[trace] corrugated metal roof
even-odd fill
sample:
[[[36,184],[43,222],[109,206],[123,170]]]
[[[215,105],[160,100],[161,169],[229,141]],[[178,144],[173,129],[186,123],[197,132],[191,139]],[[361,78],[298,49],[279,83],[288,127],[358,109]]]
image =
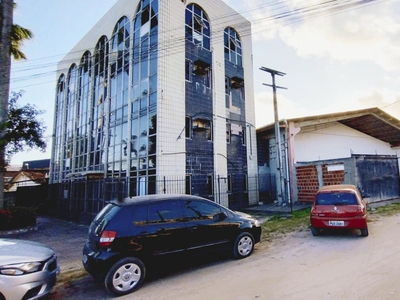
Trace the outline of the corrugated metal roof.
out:
[[[294,123],[295,127],[302,128],[300,127],[312,126],[335,122],[338,122],[351,128],[390,144],[393,147],[400,147],[400,121],[394,117],[378,108],[371,108],[360,110],[343,112],[295,118],[284,120],[280,120],[280,126],[285,126],[286,122]],[[257,133],[268,132],[275,128],[273,123],[257,129]]]

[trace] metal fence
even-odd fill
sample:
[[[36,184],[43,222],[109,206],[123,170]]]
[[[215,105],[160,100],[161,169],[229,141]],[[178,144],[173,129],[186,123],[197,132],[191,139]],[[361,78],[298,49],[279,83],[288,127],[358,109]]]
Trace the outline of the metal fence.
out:
[[[183,178],[175,177],[164,177],[158,178],[154,177],[130,178],[97,178],[93,179],[87,178],[81,179],[77,179],[67,182],[49,185],[49,197],[47,200],[48,213],[57,217],[83,223],[89,223],[108,201],[146,194],[189,194],[201,196],[221,204],[221,199],[229,199],[229,207],[235,209],[248,207],[250,202],[249,194],[259,194],[259,179],[258,175],[252,178],[248,178],[246,174],[235,174],[228,176],[187,176]],[[248,182],[256,183],[249,185]]]

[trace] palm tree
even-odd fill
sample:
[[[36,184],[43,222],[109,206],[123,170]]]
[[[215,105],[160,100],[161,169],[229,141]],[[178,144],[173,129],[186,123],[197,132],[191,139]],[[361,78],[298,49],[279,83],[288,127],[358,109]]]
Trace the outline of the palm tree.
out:
[[[24,41],[30,39],[34,37],[33,33],[30,30],[23,27],[17,24],[12,24],[11,26],[10,39],[11,44],[10,47],[10,55],[12,56],[14,60],[22,60],[27,59],[25,55],[20,49],[23,44]],[[3,4],[2,6],[3,1],[0,0],[0,24],[2,24],[3,14]],[[13,3],[13,9],[17,8],[16,7],[16,3]]]
[[[6,164],[5,159],[5,143],[3,139],[8,113],[8,105],[10,80],[11,58],[12,57],[16,60],[26,59],[25,55],[19,50],[24,41],[33,37],[33,35],[31,31],[13,23],[13,9],[15,6],[14,0],[0,0],[0,209],[4,207],[4,172]]]
[[[14,60],[20,60],[27,59],[24,53],[20,51],[20,49],[22,45],[24,40],[27,40],[33,38],[33,33],[28,29],[22,27],[16,24],[13,24],[11,28],[11,42],[10,53]]]

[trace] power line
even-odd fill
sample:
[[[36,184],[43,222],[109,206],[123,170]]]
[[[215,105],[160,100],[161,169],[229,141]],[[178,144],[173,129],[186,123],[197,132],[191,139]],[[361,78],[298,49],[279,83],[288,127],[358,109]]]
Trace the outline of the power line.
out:
[[[295,9],[288,8],[285,4],[280,1],[269,2],[259,6],[250,8],[237,12],[244,16],[264,9],[274,12],[268,17],[253,21],[252,24],[269,23],[258,27],[256,31],[253,31],[253,35],[269,30],[275,29],[283,26],[287,26],[309,21],[318,18],[323,17],[366,6],[383,2],[388,0],[327,0],[316,4],[305,1],[298,2]],[[48,62],[49,59],[57,59],[61,57],[65,57],[65,53],[48,57],[39,58],[28,62],[33,64],[28,67],[19,67],[18,65],[12,68],[13,74],[27,73],[25,72],[55,67],[61,61]],[[54,81],[54,77],[57,71],[46,71],[36,74],[23,75],[12,78],[12,83],[23,82],[29,80],[35,80],[52,76],[52,81]],[[164,49],[175,53],[179,51],[185,51],[181,47],[183,37],[170,42],[169,49]],[[213,24],[217,25],[236,15],[236,11],[235,13],[222,16],[213,20]],[[248,23],[237,25],[235,29],[239,31],[249,24]],[[83,54],[86,50],[77,50],[68,54]],[[249,36],[252,32],[242,32],[241,37]],[[223,34],[217,37],[213,37],[217,42],[223,38]],[[180,27],[169,32],[184,30]],[[43,84],[49,81],[41,83],[31,84],[27,86]],[[65,64],[69,61],[63,61]],[[65,73],[69,70],[63,70]]]

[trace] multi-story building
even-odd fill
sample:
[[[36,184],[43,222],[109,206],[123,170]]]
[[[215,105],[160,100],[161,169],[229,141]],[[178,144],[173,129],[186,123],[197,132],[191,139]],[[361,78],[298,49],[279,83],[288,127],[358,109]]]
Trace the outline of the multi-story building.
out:
[[[179,0],[119,0],[115,5],[58,64],[53,146],[50,177],[53,199],[57,199],[57,210],[80,216],[95,213],[104,205],[104,201],[121,197],[160,193],[183,193],[201,195],[229,207],[242,207],[258,203],[257,162],[251,32],[251,23],[220,0],[201,0],[194,2]]]

